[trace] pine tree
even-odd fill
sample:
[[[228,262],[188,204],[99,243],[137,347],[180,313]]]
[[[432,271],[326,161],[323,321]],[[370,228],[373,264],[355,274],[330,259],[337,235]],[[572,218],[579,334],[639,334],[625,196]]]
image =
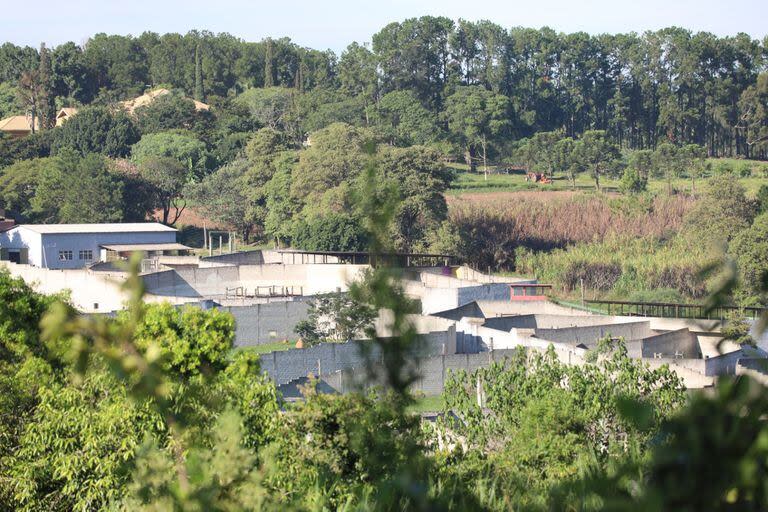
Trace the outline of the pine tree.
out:
[[[194,98],[198,101],[204,101],[204,93],[202,71],[200,51],[200,45],[198,44],[195,50],[195,81]]]
[[[264,87],[272,87],[275,85],[273,65],[274,54],[273,43],[269,37],[266,41],[265,62],[265,68]]]
[[[55,126],[55,118],[56,114],[55,105],[55,99],[53,93],[53,76],[50,54],[44,43],[41,42],[38,78],[40,95],[39,93],[38,113],[41,129],[47,129]]]

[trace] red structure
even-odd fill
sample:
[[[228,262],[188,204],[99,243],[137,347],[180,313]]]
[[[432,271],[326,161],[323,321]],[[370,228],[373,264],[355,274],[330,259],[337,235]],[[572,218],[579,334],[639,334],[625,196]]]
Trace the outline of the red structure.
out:
[[[531,301],[546,300],[547,296],[553,285],[545,284],[511,284],[510,287],[511,291],[510,296],[510,300],[515,301]]]

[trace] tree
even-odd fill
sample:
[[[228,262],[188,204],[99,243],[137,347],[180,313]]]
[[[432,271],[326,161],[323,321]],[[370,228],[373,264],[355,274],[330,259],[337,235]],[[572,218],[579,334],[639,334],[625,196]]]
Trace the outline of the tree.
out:
[[[600,191],[600,178],[614,170],[619,160],[619,149],[607,139],[604,131],[591,130],[584,132],[583,137],[575,143],[574,150],[574,156],[578,165],[589,171],[595,181],[596,189]]]
[[[190,130],[194,128],[198,116],[193,102],[179,94],[172,93],[162,95],[156,98],[152,102],[135,109],[136,123],[143,135],[176,129],[183,129]]]
[[[18,96],[16,88],[9,83],[4,82],[0,82],[0,119],[4,119],[13,115],[18,115],[21,111],[17,102]]]
[[[18,101],[29,120],[29,125],[33,134],[40,126],[42,113],[48,100],[48,92],[39,70],[31,70],[22,74],[18,81],[17,92]]]
[[[105,159],[101,155],[91,154],[81,157],[71,149],[60,153],[52,164],[45,166],[40,174],[38,185],[31,203],[36,216],[44,222],[81,223],[120,222],[123,217],[123,190],[121,181],[107,170]]]
[[[205,178],[198,184],[190,186],[188,191],[184,195],[191,198],[197,204],[198,209],[208,217],[224,226],[231,226],[237,229],[244,241],[248,242],[254,227],[254,223],[248,215],[248,199],[243,189],[243,180],[248,167],[248,160],[240,159],[227,164]]]
[[[348,251],[357,252],[364,251],[367,246],[367,236],[360,220],[348,214],[331,213],[323,216],[312,218],[306,221],[300,220],[293,225],[292,245],[301,249],[313,251]]]
[[[373,328],[378,312],[368,304],[358,302],[347,293],[337,292],[320,296],[311,302],[307,319],[297,324],[296,331],[304,341],[310,345],[325,341],[346,342],[365,335]]]
[[[658,175],[664,178],[667,182],[668,194],[673,194],[672,184],[673,180],[681,175],[685,166],[683,155],[680,150],[674,145],[670,143],[662,143],[656,149],[654,155],[654,164]]]
[[[552,154],[550,158],[554,169],[559,169],[565,171],[571,183],[572,188],[575,189],[576,185],[576,174],[580,172],[580,168],[578,164],[574,159],[574,155],[575,143],[573,139],[568,136],[557,141],[551,149]]]
[[[248,108],[254,121],[263,127],[288,133],[295,137],[295,128],[293,116],[293,92],[287,88],[277,87],[267,87],[265,88],[252,88],[245,91],[237,97],[237,101]]]
[[[401,201],[394,213],[392,229],[392,242],[397,251],[410,252],[424,249],[430,232],[438,228],[448,215],[448,210],[444,195],[453,180],[453,175],[442,163],[438,152],[423,146],[412,146],[408,148],[381,147],[377,155],[378,165],[382,185],[388,185],[399,190]]]
[[[745,228],[749,227],[756,215],[756,205],[746,195],[746,191],[743,185],[729,175],[719,175],[709,179],[703,196],[691,210],[685,215],[685,228],[684,233],[698,243],[703,241],[721,245],[725,244]]]
[[[342,123],[335,123],[311,135],[312,146],[300,153],[299,162],[295,169],[292,179],[291,192],[294,197],[301,198],[308,203],[322,193],[343,183],[353,181],[363,169],[365,158],[362,146],[366,139],[367,132]]]
[[[638,174],[641,179],[648,180],[651,176],[654,169],[655,162],[654,161],[654,151],[645,149],[647,150],[637,150],[630,152],[629,158],[628,167],[634,169]]]
[[[642,178],[640,172],[634,168],[628,166],[623,173],[620,185],[621,191],[628,194],[637,194],[643,192],[647,189],[647,179]]]
[[[392,145],[405,147],[416,144],[425,144],[436,140],[439,136],[439,130],[436,117],[430,112],[424,108],[413,93],[409,91],[394,91],[385,95],[372,109],[372,114],[369,116],[381,137]]]
[[[207,173],[209,158],[205,144],[188,132],[176,131],[168,131],[143,135],[131,150],[131,160],[140,165],[145,161],[162,159],[166,161],[173,160],[185,170],[186,181],[190,182],[203,176]],[[173,175],[177,174],[174,169]]]
[[[696,195],[695,179],[703,177],[706,166],[706,148],[696,144],[689,144],[679,149],[679,154],[686,172],[691,180],[691,191],[692,195]]]
[[[768,185],[764,184],[760,186],[756,195],[756,199],[758,206],[758,213],[764,213],[768,212]]]
[[[38,111],[40,126],[43,130],[53,128],[56,121],[56,109],[54,93],[54,80],[50,53],[43,42],[41,46],[39,54],[40,56],[38,78],[40,83],[40,93]]]
[[[520,150],[525,156],[525,159],[530,163],[535,171],[540,171],[551,177],[558,165],[566,162],[568,158],[564,153],[558,153],[556,148],[562,151],[567,148],[564,146],[556,146],[563,136],[558,132],[539,132],[526,141],[525,147]]]
[[[478,86],[463,86],[457,88],[455,93],[446,99],[444,118],[447,122],[450,134],[459,143],[465,148],[465,159],[471,170],[475,170],[478,150],[483,162],[484,170],[487,178],[487,155],[489,147],[511,124],[509,118],[509,100],[505,96],[494,93]]]
[[[768,146],[768,73],[763,72],[757,78],[756,83],[744,89],[739,99],[739,120],[738,127],[743,134],[749,151],[758,153]]]
[[[736,234],[729,245],[728,251],[737,263],[741,280],[741,289],[739,293],[741,301],[746,305],[759,304],[763,307],[766,303],[766,298],[763,294],[765,283],[768,278],[768,214],[764,213],[755,218],[751,226]]]
[[[377,72],[376,57],[368,48],[357,43],[352,43],[342,52],[338,66],[338,71],[341,89],[345,93],[353,96],[362,98],[366,116],[366,125],[369,125],[368,118],[368,107],[376,102],[379,96],[379,80]]]
[[[0,200],[7,212],[11,214],[20,221],[30,222],[35,221],[35,212],[32,206],[33,199],[39,185],[41,176],[49,166],[56,166],[59,162],[54,158],[38,158],[29,160],[23,160],[0,170]]]
[[[139,133],[131,119],[124,112],[113,112],[109,107],[85,107],[75,116],[54,132],[52,151],[55,154],[67,148],[74,150],[82,156],[92,153],[96,153],[111,157],[123,157],[128,155],[132,145],[139,140]]]

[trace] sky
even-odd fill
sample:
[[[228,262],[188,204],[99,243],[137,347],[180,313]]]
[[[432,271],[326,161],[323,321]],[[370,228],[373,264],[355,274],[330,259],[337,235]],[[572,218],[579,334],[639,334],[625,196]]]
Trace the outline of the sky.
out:
[[[455,20],[460,18],[471,20],[487,19],[505,27],[521,26],[539,28],[545,25],[562,32],[585,31],[592,34],[651,30],[675,25],[698,31],[707,31],[722,36],[744,32],[762,40],[768,33],[768,0],[458,0],[380,0],[375,2],[344,0],[269,0],[38,0],[34,1],[0,0],[0,42],[37,46],[44,40],[49,46],[72,40],[81,45],[93,34],[100,32],[137,35],[144,31],[183,33],[195,28],[229,33],[249,41],[257,41],[267,37],[289,37],[298,44],[322,50],[331,49],[339,53],[352,41],[368,42],[372,35],[388,23],[422,15],[446,16]]]

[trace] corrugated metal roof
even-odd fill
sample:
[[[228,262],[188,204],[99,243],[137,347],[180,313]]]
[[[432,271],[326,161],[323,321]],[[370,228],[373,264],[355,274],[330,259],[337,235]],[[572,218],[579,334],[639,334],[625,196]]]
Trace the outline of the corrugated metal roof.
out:
[[[151,243],[147,244],[117,244],[101,245],[102,248],[117,252],[142,251],[155,251],[178,250],[191,250],[191,248],[182,244],[176,243]]]
[[[25,224],[17,226],[15,229],[24,228],[42,234],[106,233],[130,233],[161,232],[176,231],[176,229],[170,227],[159,223],[104,223],[102,224]]]

